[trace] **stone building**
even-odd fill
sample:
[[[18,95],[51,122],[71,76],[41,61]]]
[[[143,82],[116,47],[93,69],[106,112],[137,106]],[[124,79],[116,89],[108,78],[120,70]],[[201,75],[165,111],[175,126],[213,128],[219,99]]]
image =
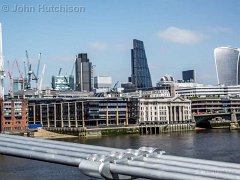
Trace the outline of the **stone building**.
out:
[[[187,123],[191,122],[191,101],[189,100],[184,99],[181,97],[158,97],[153,95],[152,97],[141,97],[139,100],[139,123],[142,124],[170,124]]]

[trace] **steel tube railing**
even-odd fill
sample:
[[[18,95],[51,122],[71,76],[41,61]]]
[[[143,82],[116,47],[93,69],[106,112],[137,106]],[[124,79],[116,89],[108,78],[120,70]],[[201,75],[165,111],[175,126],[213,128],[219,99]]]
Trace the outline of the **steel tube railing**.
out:
[[[26,145],[40,146],[41,147],[52,148],[66,150],[70,150],[72,151],[85,153],[92,154],[99,154],[108,155],[109,153],[109,151],[101,151],[90,149],[84,148],[84,146],[81,148],[73,147],[69,147],[63,144],[64,145],[59,145],[53,144],[46,142],[41,142],[41,143],[37,141],[38,142],[24,140],[14,139],[9,138],[1,137],[1,141],[16,143],[18,143]]]
[[[42,161],[50,162],[54,163],[61,164],[65,165],[78,167],[80,163],[82,160],[81,158],[77,158],[66,156],[54,154],[49,153],[39,152],[27,150],[13,148],[7,147],[0,147],[0,154],[24,158],[37,160]]]
[[[9,135],[0,135],[0,154],[26,158],[31,159],[55,163],[71,166],[78,167],[82,173],[91,177],[110,179],[129,179],[138,178],[161,179],[186,179],[190,180],[201,179],[207,180],[216,179],[240,179],[240,165],[238,164],[190,158],[158,154],[158,149],[154,148],[149,148],[143,147],[138,150],[126,150],[112,148],[107,148],[82,144],[78,146],[78,144],[70,145],[72,143],[61,142],[50,140],[43,140]],[[110,152],[114,149],[115,154]]]
[[[18,148],[20,149],[41,152],[52,154],[56,154],[61,155],[72,157],[81,158],[85,158],[89,157],[89,153],[82,153],[69,150],[63,150],[52,148],[51,149],[49,148],[38,146],[33,146],[22,144],[8,142],[4,142],[0,141],[0,147]]]
[[[164,160],[172,160],[176,161],[185,162],[198,163],[208,165],[223,167],[236,168],[240,170],[240,165],[238,164],[231,163],[225,162],[216,161],[210,160],[199,159],[186,157],[182,157],[169,155],[162,155],[164,156],[160,156],[159,159]]]
[[[40,139],[36,138],[32,138],[20,136],[16,136],[4,134],[0,134],[0,137],[3,137],[13,139],[25,140],[27,139],[29,141],[44,143],[48,143],[58,145],[62,145],[70,147],[82,148],[93,149],[91,150],[108,151],[116,151],[121,152],[119,151],[124,151],[126,150],[122,149],[107,147],[91,145],[81,144],[66,142],[59,141],[53,140]]]
[[[148,158],[144,157],[143,156],[142,161],[149,163],[153,163],[157,164],[173,166],[177,167],[181,167],[193,169],[201,169],[202,171],[206,171],[210,170],[212,171],[224,173],[228,173],[233,174],[240,175],[240,173],[238,169],[234,169],[227,167],[222,167],[207,165],[194,163],[184,162],[175,161],[171,160],[172,161],[163,160],[156,158]],[[141,161],[140,159],[139,161]]]
[[[209,177],[223,179],[240,179],[240,173],[236,171],[236,174],[227,174],[225,173],[230,171],[230,169],[226,169],[226,171],[221,171],[217,168],[203,168],[202,166],[198,168],[184,167],[177,166],[164,164],[149,163],[138,161],[134,161],[128,161],[120,163],[123,164],[131,166],[147,168],[151,167],[151,169],[156,169],[171,172],[175,172],[197,176],[201,175],[201,176],[205,177]]]
[[[172,179],[177,180],[198,180],[202,179],[207,180],[212,180],[217,178],[203,177],[204,176],[186,174],[175,172],[171,172],[159,170],[154,170],[150,168],[135,167],[131,166],[115,164],[110,164],[110,170],[112,173],[119,174],[127,175],[140,178],[157,179],[164,179],[168,180]]]
[[[215,171],[226,172],[226,171],[237,174],[240,174],[240,173],[236,171],[238,171],[240,170],[238,164],[231,163],[229,165],[229,163],[226,164],[226,166],[224,166],[224,163],[219,161],[213,161],[211,165],[206,163],[210,163],[208,162],[204,163],[204,161],[195,162],[193,158],[193,161],[185,162],[187,161],[178,161],[176,157],[176,159],[177,160],[170,160],[162,159],[160,155],[158,158],[153,158],[143,157],[143,159],[141,159],[145,162],[152,163],[164,164],[177,166],[181,167],[194,168],[201,168],[205,170],[212,169]],[[218,162],[222,166],[217,165]],[[230,165],[231,164],[232,166],[233,167],[229,167]],[[167,155],[163,155],[161,156],[165,156]],[[216,165],[212,165],[214,164],[216,164]],[[177,156],[173,156],[175,157]]]

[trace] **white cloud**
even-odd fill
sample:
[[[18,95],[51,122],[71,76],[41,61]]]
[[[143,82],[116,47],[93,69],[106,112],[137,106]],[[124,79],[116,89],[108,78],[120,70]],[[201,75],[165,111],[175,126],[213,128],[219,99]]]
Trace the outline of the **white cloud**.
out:
[[[158,35],[160,38],[176,43],[188,44],[192,44],[200,42],[204,37],[203,34],[189,30],[185,29],[181,29],[176,27],[170,27],[165,30],[159,32]]]
[[[109,45],[107,43],[99,42],[93,42],[89,44],[89,47],[93,49],[101,50],[106,49]]]

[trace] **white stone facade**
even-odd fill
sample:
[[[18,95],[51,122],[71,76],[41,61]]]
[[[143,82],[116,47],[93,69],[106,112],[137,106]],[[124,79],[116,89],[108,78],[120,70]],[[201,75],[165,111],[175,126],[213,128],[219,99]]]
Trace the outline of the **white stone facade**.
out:
[[[184,99],[180,97],[166,98],[155,97],[153,98],[145,98],[143,97],[139,99],[139,122],[142,123],[148,123],[153,124],[151,123],[162,124],[170,124],[187,123],[191,121],[191,101],[189,100]]]

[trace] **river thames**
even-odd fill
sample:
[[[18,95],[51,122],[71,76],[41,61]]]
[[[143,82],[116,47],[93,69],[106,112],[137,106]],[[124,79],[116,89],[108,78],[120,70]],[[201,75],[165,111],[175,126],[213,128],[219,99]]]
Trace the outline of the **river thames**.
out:
[[[179,132],[155,135],[131,135],[108,137],[85,139],[72,138],[63,140],[66,141],[96,145],[127,149],[128,148],[138,148],[142,146],[150,146],[159,148],[166,151],[167,154],[172,155],[191,157],[204,159],[225,161],[229,162],[240,163],[240,155],[239,151],[240,147],[240,131],[232,131],[220,129],[216,129],[212,130],[187,132]],[[91,179],[81,174],[77,168],[31,160],[0,155],[0,179],[3,180],[57,180],[61,179],[72,180],[78,180]]]

